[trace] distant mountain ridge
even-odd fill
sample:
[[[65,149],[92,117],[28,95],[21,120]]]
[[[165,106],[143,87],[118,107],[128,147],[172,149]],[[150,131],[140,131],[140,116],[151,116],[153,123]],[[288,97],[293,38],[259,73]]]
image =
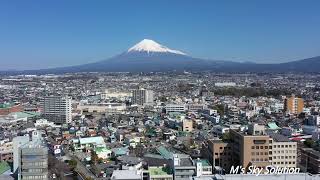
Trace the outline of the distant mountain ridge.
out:
[[[181,51],[171,49],[152,40],[148,39],[144,39],[124,52],[111,58],[93,63],[66,67],[53,68],[47,69],[33,70],[2,72],[3,73],[37,74],[58,73],[91,72],[150,72],[173,71],[203,71],[226,72],[315,72],[319,72],[320,66],[320,56],[301,60],[284,63],[274,64],[258,64],[247,61],[240,62],[211,60],[206,60],[192,57]]]

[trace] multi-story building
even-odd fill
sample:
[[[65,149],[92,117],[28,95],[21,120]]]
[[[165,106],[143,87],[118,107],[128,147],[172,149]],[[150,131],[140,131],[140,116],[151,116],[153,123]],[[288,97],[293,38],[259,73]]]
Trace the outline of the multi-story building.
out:
[[[187,108],[185,104],[167,104],[165,107],[167,113],[174,112],[184,112],[188,109]]]
[[[231,129],[230,132],[231,139],[233,142],[234,154],[233,156],[235,164],[242,166],[243,168],[247,168],[252,165],[257,167],[264,168],[269,165],[270,165],[269,158],[269,148],[271,148],[269,140],[269,136],[264,134],[259,134],[255,133],[255,135],[249,134],[248,134]]]
[[[202,148],[202,156],[209,160],[209,162],[214,166],[212,167],[216,167],[218,166],[223,168],[224,170],[229,171],[231,166],[233,165],[233,152],[234,154],[233,148],[233,144],[229,141],[227,142],[219,139],[217,140],[209,140],[203,143]]]
[[[14,138],[14,168],[16,168],[16,174],[18,180],[38,179],[44,180],[48,179],[48,149],[44,143],[44,142],[39,131],[32,131],[32,140],[30,141],[28,136],[18,137]]]
[[[195,174],[196,176],[196,166],[194,165],[192,160],[190,156],[189,155],[181,154],[173,154],[172,166],[173,172],[174,180],[183,180],[192,178]]]
[[[269,149],[270,158],[269,156],[269,158],[273,166],[282,167],[296,167],[297,159],[297,142],[290,142],[290,140],[286,137],[282,135],[278,134],[271,134],[270,137],[271,137],[270,141],[272,142],[271,144],[272,148]]]
[[[243,168],[247,168],[250,166],[254,166],[262,168],[271,165],[279,167],[296,167],[297,161],[297,142],[290,142],[288,138],[280,134],[276,134],[266,135],[263,126],[255,124],[250,124],[248,130],[244,132],[233,129],[230,129],[230,138],[223,141],[221,140],[209,140],[203,144],[202,148],[202,152],[203,156],[209,159],[213,166],[219,166],[225,170],[229,171],[232,165],[237,166],[242,166]]]
[[[45,118],[50,121],[57,123],[55,124],[59,124],[70,123],[72,120],[72,105],[71,107],[72,102],[70,101],[72,101],[71,97],[65,96],[47,96],[49,97],[45,97],[42,102],[42,111],[44,118]]]
[[[30,138],[28,137],[30,136],[18,136],[14,138],[13,139],[13,173],[15,173],[15,175],[18,171],[19,166],[20,162],[20,147],[23,145],[28,143]]]
[[[293,94],[290,98],[285,99],[285,105],[284,103],[286,111],[291,114],[299,114],[303,112],[304,104],[304,102],[302,98],[295,97]]]
[[[153,104],[154,98],[154,94],[152,90],[141,89],[137,89],[132,91],[132,104],[143,105],[149,105]]]
[[[87,103],[81,103],[77,106],[77,110],[81,111],[81,113],[87,112],[90,113],[99,113],[114,114],[118,114],[123,113],[126,109],[126,105],[123,103]]]
[[[123,100],[131,96],[131,93],[129,92],[124,91],[120,91],[116,89],[106,89],[105,91],[100,94],[102,100],[103,99],[110,99],[112,98],[121,99]]]
[[[197,177],[204,176],[212,175],[213,171],[212,170],[212,166],[208,161],[207,159],[199,159],[199,158],[196,160],[194,160],[194,163],[196,167],[196,175]]]

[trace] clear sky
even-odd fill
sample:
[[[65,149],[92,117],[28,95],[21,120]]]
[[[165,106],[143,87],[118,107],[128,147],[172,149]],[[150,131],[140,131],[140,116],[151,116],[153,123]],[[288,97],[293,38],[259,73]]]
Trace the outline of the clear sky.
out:
[[[320,0],[314,0],[175,0],[50,0],[0,0],[0,70],[15,69],[33,69],[82,64],[102,60],[120,53],[126,50],[144,38],[152,39],[171,48],[180,50],[196,57],[221,60],[246,61],[277,63],[320,55]]]

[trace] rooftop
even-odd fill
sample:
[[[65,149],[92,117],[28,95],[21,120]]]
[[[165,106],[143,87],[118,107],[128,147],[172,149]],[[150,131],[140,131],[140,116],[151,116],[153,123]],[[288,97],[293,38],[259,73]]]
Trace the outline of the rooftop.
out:
[[[110,149],[103,147],[98,147],[94,150],[99,153],[103,152],[112,151]]]
[[[113,172],[111,180],[112,179],[124,179],[122,180],[129,179],[134,180],[138,179],[139,180],[141,179],[141,175],[139,174],[138,173],[136,170],[116,170],[114,171]]]
[[[0,175],[11,169],[8,163],[4,161],[0,162]]]
[[[96,144],[105,144],[103,137],[99,136],[95,136],[97,137],[91,137],[79,138],[80,144],[91,144],[89,143]]]
[[[272,133],[274,134],[270,134],[270,137],[273,138],[274,141],[279,142],[289,142],[290,141],[289,138],[280,134]]]
[[[168,167],[149,167],[149,171],[150,175],[167,175],[171,174],[171,169]]]

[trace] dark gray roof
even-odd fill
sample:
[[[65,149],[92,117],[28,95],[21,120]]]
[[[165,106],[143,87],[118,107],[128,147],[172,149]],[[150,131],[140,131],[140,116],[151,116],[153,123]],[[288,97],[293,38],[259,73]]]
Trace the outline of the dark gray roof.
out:
[[[271,136],[269,137],[273,138],[274,141],[279,142],[289,142],[290,141],[289,138],[285,136],[280,134],[273,133],[269,135]]]

